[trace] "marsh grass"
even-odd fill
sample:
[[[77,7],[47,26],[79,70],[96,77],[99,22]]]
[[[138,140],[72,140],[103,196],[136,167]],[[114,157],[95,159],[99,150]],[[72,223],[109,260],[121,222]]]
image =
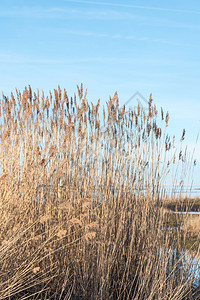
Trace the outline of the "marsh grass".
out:
[[[170,114],[158,113],[150,95],[148,114],[139,107],[133,111],[126,111],[125,107],[120,108],[117,93],[106,104],[101,117],[99,100],[96,106],[88,103],[82,84],[74,98],[70,98],[59,88],[47,97],[32,92],[30,87],[21,92],[16,90],[16,97],[12,93],[10,98],[3,96],[0,105],[0,164],[1,168],[0,185],[0,299],[183,299],[184,295],[192,296],[192,287],[187,275],[183,270],[179,256],[174,257],[174,263],[170,268],[166,263],[167,251],[174,246],[178,250],[184,246],[184,240],[180,231],[174,232],[173,237],[160,229],[167,212],[162,208],[161,191],[168,170],[180,156],[173,149],[172,142],[166,133]],[[164,249],[160,257],[160,248]]]

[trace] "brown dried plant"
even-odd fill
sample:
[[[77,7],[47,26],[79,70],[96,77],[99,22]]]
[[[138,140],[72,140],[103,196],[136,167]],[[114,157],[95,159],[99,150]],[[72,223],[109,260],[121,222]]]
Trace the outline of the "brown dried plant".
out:
[[[117,92],[109,100],[101,115],[100,99],[96,105],[88,103],[82,84],[78,89],[78,102],[75,93],[73,98],[68,96],[66,90],[56,89],[46,97],[43,93],[32,91],[30,86],[22,92],[11,93],[11,98],[3,96],[0,102],[0,254],[0,299],[158,299],[182,299],[184,289],[187,293],[190,286],[186,275],[177,273],[175,268],[167,269],[166,262],[167,256],[160,257],[160,249],[168,249],[174,245],[173,241],[169,244],[170,237],[160,229],[164,218],[161,212],[161,189],[170,164],[177,161],[170,145],[170,140],[166,139],[166,129],[169,119],[168,112],[165,121],[161,110],[161,120],[157,123],[158,116],[156,107],[152,105],[153,100],[150,94],[148,114],[140,105],[135,110],[120,108]],[[180,247],[181,239],[179,233],[175,233],[174,240]],[[159,165],[163,157],[165,164]],[[174,265],[179,261],[177,256]]]

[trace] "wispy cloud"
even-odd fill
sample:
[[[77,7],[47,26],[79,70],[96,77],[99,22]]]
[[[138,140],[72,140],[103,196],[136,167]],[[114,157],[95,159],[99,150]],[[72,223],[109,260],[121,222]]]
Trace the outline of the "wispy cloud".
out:
[[[180,9],[164,8],[160,7],[144,6],[134,5],[128,4],[122,3],[124,4],[119,3],[109,2],[88,1],[74,0],[66,0],[68,1],[67,2],[83,4],[88,4],[102,6],[118,7],[129,8],[141,9],[146,10],[150,10],[168,12],[177,13],[196,14],[200,15],[200,11],[196,10],[186,10]]]
[[[84,8],[80,9],[78,8],[62,7],[64,6],[56,7],[31,6],[23,6],[25,7],[18,8],[12,7],[8,9],[0,9],[0,16],[5,17],[3,16],[10,17],[30,18],[55,19],[62,19],[62,18],[66,19],[66,15],[68,19],[78,19],[105,20],[110,19],[114,20],[129,19],[141,19],[141,15],[140,18],[132,13],[126,12],[121,13],[120,11],[114,10],[103,10],[105,9],[100,10],[95,8],[91,9]],[[147,18],[142,18],[143,20]]]
[[[0,63],[4,63],[9,64],[7,63],[14,64],[50,64],[48,65],[55,64],[76,64],[94,62],[103,62],[111,60],[109,58],[99,57],[85,57],[79,58],[81,57],[75,57],[66,59],[64,58],[59,59],[53,58],[35,57],[31,56],[19,55],[15,53],[6,54],[4,53],[0,53]],[[111,61],[113,61],[112,58]]]
[[[102,32],[98,33],[92,31],[70,30],[63,28],[55,28],[53,29],[45,29],[45,32],[57,34],[77,36],[87,38],[114,40],[122,40],[131,42],[138,41],[136,42],[156,43],[163,44],[167,44],[175,46],[183,46],[183,42],[181,44],[176,41],[166,39],[158,37],[140,36],[133,35],[127,34],[112,33]]]
[[[24,6],[20,8],[12,7],[9,8],[11,9],[1,9],[0,12],[0,16],[16,17],[35,18],[56,18],[61,16],[61,14],[68,14],[68,16],[73,16],[77,14],[81,14],[82,12],[81,10],[68,8],[64,8],[56,7],[48,8],[40,6]]]
[[[54,65],[61,64],[59,65],[68,64],[76,64],[99,63],[116,63],[126,65],[126,64],[130,65],[147,66],[154,66],[154,68],[158,66],[160,67],[173,66],[173,67],[180,66],[187,68],[190,67],[200,67],[200,62],[195,60],[185,61],[174,59],[166,60],[164,57],[163,59],[157,58],[151,58],[151,61],[147,56],[146,58],[142,57],[135,57],[123,55],[119,56],[111,56],[107,55],[107,56],[102,55],[92,56],[73,56],[66,58],[64,57],[59,59],[55,57],[51,56],[49,57],[20,54],[15,52],[6,53],[2,51],[0,54],[0,63],[11,64],[39,64]],[[164,74],[165,78],[167,76],[171,78],[173,74]],[[154,70],[154,74],[157,76],[162,76],[160,75],[156,74]],[[175,73],[174,78],[178,77]],[[195,113],[199,112],[198,108]],[[142,70],[141,75],[144,74]]]
[[[138,59],[131,59],[126,57],[100,56],[89,56],[62,58],[59,59],[52,57],[47,58],[43,57],[21,55],[16,53],[11,53],[7,54],[3,53],[0,53],[0,63],[11,64],[37,64],[42,65],[40,64],[47,65],[62,65],[66,64],[73,65],[78,64],[99,63],[126,63],[132,63],[134,64],[139,62]]]
[[[142,14],[138,14],[138,10],[154,10],[170,12],[179,13],[187,13],[200,15],[200,11],[184,10],[179,10],[175,9],[133,5],[105,2],[84,1],[74,0],[63,0],[61,1],[69,3],[69,5],[52,6],[24,6],[20,8],[12,7],[8,9],[0,9],[0,16],[13,17],[39,19],[66,19],[66,15],[68,19],[72,19],[103,20],[134,20],[141,24],[147,26],[151,25],[152,26],[172,27],[198,29],[200,28],[200,26],[196,24],[192,24],[187,22],[179,22],[176,20],[163,19],[160,16],[156,22],[152,22],[152,16],[150,15],[146,16]],[[77,4],[85,4],[81,7],[79,6],[75,7],[71,5],[72,3]],[[123,11],[119,9],[120,7],[129,8]],[[137,11],[129,9],[134,7]],[[111,9],[105,9],[105,7],[109,8]]]

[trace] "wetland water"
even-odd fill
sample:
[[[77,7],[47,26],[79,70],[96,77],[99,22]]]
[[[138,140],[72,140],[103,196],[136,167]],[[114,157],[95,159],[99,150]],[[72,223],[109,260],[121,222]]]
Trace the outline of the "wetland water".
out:
[[[173,274],[172,271],[173,270],[180,276],[185,276],[183,275],[187,274],[188,281],[190,282],[192,286],[196,289],[200,287],[200,259],[196,257],[194,253],[193,252],[188,250],[182,249],[178,251],[177,249],[165,249],[161,248],[160,251],[160,257],[166,257],[166,263],[168,271],[169,274]]]
[[[189,212],[181,211],[176,211],[178,212],[173,211],[174,214],[183,214],[188,215],[186,214],[191,215],[200,215],[200,212],[196,211],[187,211]]]
[[[188,279],[194,289],[198,289],[198,294],[197,299],[200,299],[200,257],[197,257],[195,253],[190,250],[185,249],[181,249],[181,251],[177,251],[176,249],[166,249],[168,250],[161,249],[161,256],[165,254],[166,260],[166,264],[168,265],[169,271],[173,269],[174,268],[178,268],[180,273],[181,272],[183,273],[178,275],[187,274]],[[173,214],[186,215],[200,215],[200,211],[174,211],[170,209],[169,212]],[[168,226],[166,227],[161,227],[160,229],[164,231],[175,231],[180,229],[179,226]],[[179,262],[177,266],[175,266],[175,262],[177,261],[177,258]]]

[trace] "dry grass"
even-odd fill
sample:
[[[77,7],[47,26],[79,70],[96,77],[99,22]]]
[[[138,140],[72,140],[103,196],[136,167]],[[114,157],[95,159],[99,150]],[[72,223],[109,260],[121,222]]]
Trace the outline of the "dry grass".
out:
[[[165,207],[173,211],[189,211],[200,212],[200,199],[197,197],[193,198],[189,197],[176,197],[172,198],[168,197],[169,198],[162,198],[163,204]]]
[[[189,215],[189,217],[188,215],[186,219],[185,217],[184,223],[182,227],[183,230],[190,233],[198,236],[200,233],[200,215]]]
[[[22,93],[16,90],[16,97],[12,94],[10,99],[4,96],[0,103],[0,177],[0,299],[182,299],[184,294],[190,287],[187,276],[175,267],[169,268],[166,263],[169,240],[167,233],[160,230],[166,212],[160,209],[160,191],[163,180],[174,160],[174,153],[171,153],[171,143],[165,132],[168,125],[169,113],[164,117],[162,110],[161,115],[160,128],[157,124],[158,113],[150,96],[148,114],[139,107],[135,110],[126,112],[125,108],[120,108],[117,94],[107,102],[107,109],[103,108],[102,119],[100,112],[100,101],[95,105],[89,104],[81,86],[78,90],[78,95],[68,99],[66,91],[54,90],[54,96],[50,93],[48,97],[32,92],[30,87]],[[174,232],[174,238],[180,247],[182,238],[180,232]],[[165,158],[164,163],[160,168],[161,156]],[[162,256],[159,255],[161,246],[164,250]],[[180,261],[176,256],[174,265]]]

